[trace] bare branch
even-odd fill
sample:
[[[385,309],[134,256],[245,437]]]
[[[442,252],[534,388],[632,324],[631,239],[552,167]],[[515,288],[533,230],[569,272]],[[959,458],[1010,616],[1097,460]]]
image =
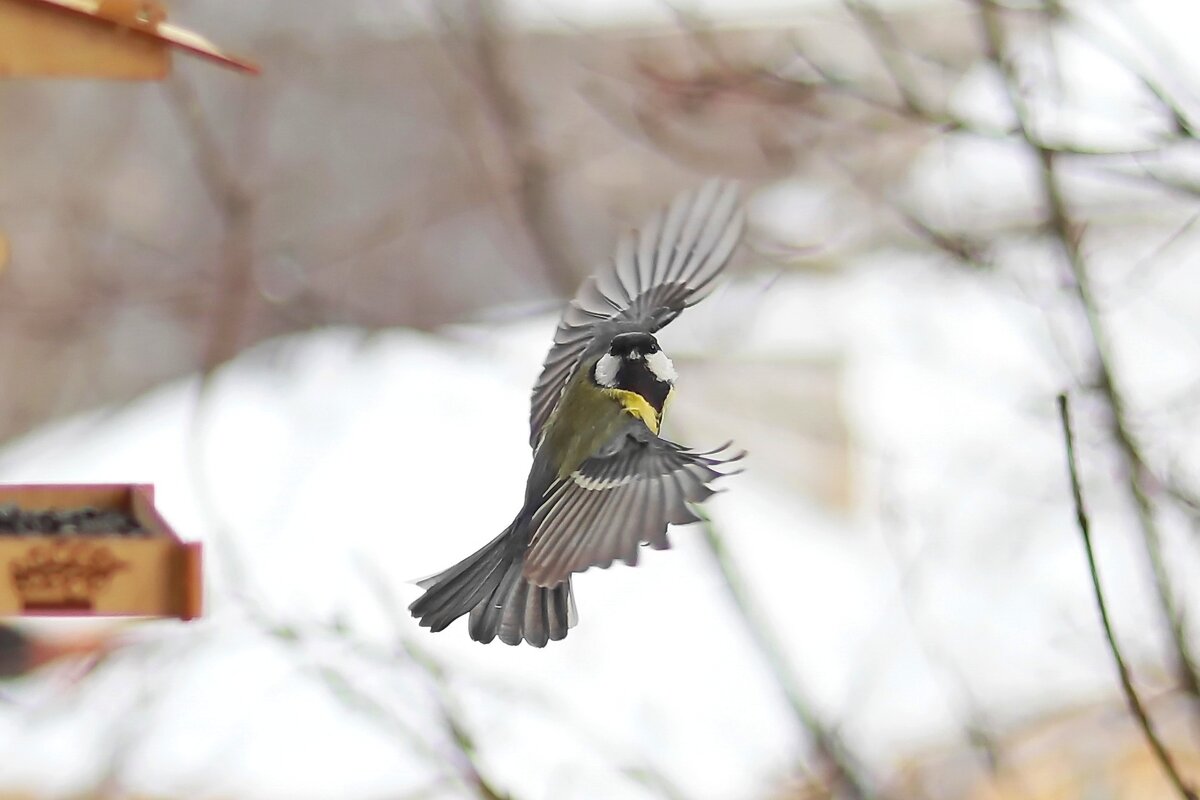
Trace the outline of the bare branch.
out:
[[[1169,752],[1159,737],[1134,687],[1130,671],[1119,647],[1109,616],[1100,580],[1091,536],[1089,519],[1085,509],[1078,473],[1068,398],[1064,392],[1057,397],[1067,456],[1068,466],[1077,522],[1086,552],[1094,594],[1107,641],[1130,709],[1137,720],[1148,743],[1171,783],[1184,800],[1197,800],[1197,794],[1185,784]]]

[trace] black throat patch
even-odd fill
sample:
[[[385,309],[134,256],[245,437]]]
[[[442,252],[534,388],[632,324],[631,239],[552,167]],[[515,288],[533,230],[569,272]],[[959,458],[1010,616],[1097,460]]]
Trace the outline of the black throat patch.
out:
[[[615,380],[616,388],[636,393],[645,399],[660,417],[667,398],[672,388],[670,383],[659,380],[649,368],[645,358],[623,358]]]

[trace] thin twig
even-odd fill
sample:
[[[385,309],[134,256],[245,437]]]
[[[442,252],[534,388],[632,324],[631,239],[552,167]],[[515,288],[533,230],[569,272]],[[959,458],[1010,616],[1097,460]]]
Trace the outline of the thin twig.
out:
[[[407,634],[415,626],[404,606],[399,603],[391,583],[372,562],[363,560],[358,565],[363,581],[371,589],[394,632],[394,636],[400,650],[427,675],[434,691],[445,723],[451,730],[465,729],[458,706],[453,702],[446,669]],[[522,687],[518,700],[524,708],[540,712],[587,741],[601,757],[610,763],[617,764],[621,773],[666,800],[680,800],[687,795],[665,774],[644,757],[637,764],[624,764],[625,757],[614,753],[585,723],[570,716],[563,706],[531,687]],[[455,738],[470,759],[475,757],[474,744]],[[511,687],[489,685],[487,690],[493,694],[508,693]],[[389,652],[384,656],[389,663],[394,661],[396,654]],[[353,646],[361,649],[364,644],[356,641]],[[341,637],[349,642],[349,637],[342,633]]]
[[[1171,783],[1185,800],[1197,800],[1197,795],[1183,780],[1170,754],[1159,737],[1134,687],[1130,671],[1118,645],[1108,612],[1099,576],[1091,535],[1089,519],[1085,509],[1079,478],[1067,395],[1063,393],[1057,398],[1067,455],[1068,466],[1077,522],[1085,547],[1093,589],[1105,634],[1129,707],[1139,724],[1151,749]]]
[[[1023,775],[1000,743],[988,720],[988,714],[969,681],[943,644],[930,635],[919,614],[918,581],[927,565],[931,562],[929,541],[923,542],[919,548],[909,556],[903,554],[899,539],[906,524],[906,515],[900,506],[900,497],[886,468],[880,475],[880,511],[883,524],[883,541],[897,571],[899,597],[916,643],[930,665],[945,675],[946,701],[949,706],[963,709],[963,738],[980,756],[984,766],[994,781],[1005,781],[1012,790],[1014,799],[1029,800],[1033,795]]]
[[[253,267],[254,201],[234,174],[234,168],[222,150],[194,91],[182,76],[175,76],[166,86],[169,105],[177,115],[191,142],[192,152],[200,183],[220,215],[225,232],[218,279],[213,297],[212,322],[202,361],[202,372],[206,379],[222,364],[234,357],[240,348],[243,332],[252,309],[253,289]]]
[[[446,733],[454,747],[450,752],[429,743],[424,731],[404,719],[374,694],[361,688],[342,669],[327,663],[313,664],[307,668],[337,700],[350,710],[359,713],[393,735],[414,753],[442,769],[449,767],[447,777],[460,783],[484,800],[504,800],[510,796],[498,790],[480,771],[474,741],[454,716],[448,712],[442,697],[436,698]],[[284,645],[301,648],[313,632],[310,628],[302,629],[273,621],[256,609],[247,608],[251,619],[265,633]],[[394,670],[401,662],[393,657],[388,660]]]
[[[553,173],[547,154],[538,139],[535,123],[528,109],[506,47],[505,30],[497,8],[483,0],[471,0],[462,7],[462,21],[456,25],[445,12],[439,18],[447,33],[462,37],[469,56],[459,63],[480,95],[483,107],[492,121],[508,167],[507,179],[515,183],[515,200],[521,225],[536,256],[540,262],[545,279],[558,294],[569,295],[575,288],[574,259],[560,232],[551,187]]]
[[[908,53],[901,46],[895,31],[877,8],[863,0],[843,0],[843,6],[856,19],[863,34],[881,62],[905,109],[918,117],[926,116],[927,104],[923,101],[916,78],[908,62]]]
[[[831,788],[854,800],[867,800],[874,796],[839,736],[823,723],[798,685],[782,647],[755,611],[744,580],[731,560],[722,536],[716,526],[703,510],[694,509],[700,518],[705,541],[738,613],[764,659],[777,685],[784,695],[793,716],[805,734],[811,738],[818,758],[830,771]]]

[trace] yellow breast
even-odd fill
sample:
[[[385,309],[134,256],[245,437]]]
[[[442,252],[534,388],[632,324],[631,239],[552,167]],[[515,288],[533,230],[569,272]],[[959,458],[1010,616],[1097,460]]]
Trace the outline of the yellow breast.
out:
[[[657,435],[660,428],[661,416],[647,400],[638,393],[626,390],[614,388],[602,388],[604,394],[617,400],[626,412],[643,421],[650,430]]]

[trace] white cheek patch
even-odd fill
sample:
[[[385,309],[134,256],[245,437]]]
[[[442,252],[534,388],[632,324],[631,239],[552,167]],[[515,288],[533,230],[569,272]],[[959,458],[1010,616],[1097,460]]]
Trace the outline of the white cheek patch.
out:
[[[646,355],[646,363],[650,370],[658,380],[669,383],[673,383],[677,379],[677,375],[672,363],[665,353],[661,351]]]
[[[597,384],[610,388],[614,386],[620,365],[620,359],[606,352],[598,361],[595,368],[595,377]]]

